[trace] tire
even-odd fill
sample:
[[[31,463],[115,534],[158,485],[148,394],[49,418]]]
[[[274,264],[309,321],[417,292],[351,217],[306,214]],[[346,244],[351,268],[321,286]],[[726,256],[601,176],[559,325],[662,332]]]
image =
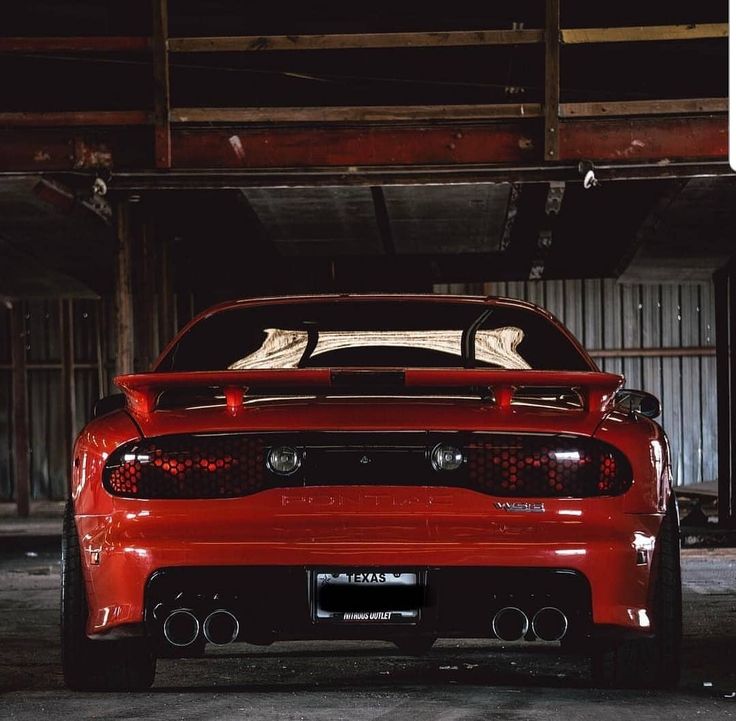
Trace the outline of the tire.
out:
[[[680,674],[680,655],[682,632],[682,602],[679,525],[677,510],[673,498],[669,505],[658,534],[653,565],[654,590],[652,608],[653,635],[649,638],[623,641],[614,647],[601,648],[594,653],[591,667],[593,680],[597,685],[622,688],[673,688],[678,685]]]
[[[398,639],[394,641],[401,655],[417,657],[423,656],[429,652],[434,644],[436,639],[432,637],[419,636],[417,637],[410,637]]]
[[[71,690],[86,691],[123,691],[148,689],[152,684],[155,676],[156,660],[145,638],[137,638],[108,641],[90,640],[85,633],[88,611],[78,538],[72,502],[68,501],[65,509],[62,540],[61,569],[61,651],[64,682]]]

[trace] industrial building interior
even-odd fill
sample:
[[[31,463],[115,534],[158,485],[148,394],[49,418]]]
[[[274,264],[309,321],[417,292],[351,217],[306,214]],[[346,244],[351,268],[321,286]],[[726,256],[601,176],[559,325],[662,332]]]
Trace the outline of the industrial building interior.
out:
[[[586,688],[582,671],[566,659],[516,654],[512,670],[475,647],[440,646],[426,660],[384,659],[381,644],[371,644],[366,660],[350,648],[254,649],[244,662],[222,655],[215,674],[191,663],[162,675],[158,697],[195,685],[189,698],[204,718],[247,709],[259,719],[301,713],[303,718],[375,718],[368,710],[436,718],[451,705],[463,711],[457,718],[486,718],[506,707],[511,718],[529,718],[563,708],[576,715],[592,699],[599,713],[614,715],[617,702],[637,704],[647,718],[699,710],[726,718],[736,690],[736,671],[725,660],[736,648],[736,431],[736,178],[728,163],[728,3],[607,4],[546,0],[436,7],[412,1],[363,7],[329,1],[298,5],[278,1],[246,8],[234,0],[105,0],[28,0],[0,14],[0,299],[0,569],[6,591],[0,590],[0,695],[12,718],[32,718],[53,698],[60,719],[73,716],[80,700],[61,688],[54,642],[61,509],[68,492],[71,445],[97,399],[115,392],[114,376],[148,369],[178,329],[214,302],[235,298],[311,293],[430,292],[523,298],[547,308],[569,328],[603,370],[625,374],[627,387],[649,391],[662,400],[662,425],[669,436],[683,525],[687,664],[680,692],[620,697]],[[151,714],[144,695],[99,701],[98,713]],[[266,680],[246,692],[249,668],[258,667]],[[216,687],[236,688],[204,710]],[[326,678],[307,662],[316,655]],[[30,636],[20,632],[40,616]],[[350,710],[343,694],[361,702]],[[520,686],[525,700],[507,695]]]

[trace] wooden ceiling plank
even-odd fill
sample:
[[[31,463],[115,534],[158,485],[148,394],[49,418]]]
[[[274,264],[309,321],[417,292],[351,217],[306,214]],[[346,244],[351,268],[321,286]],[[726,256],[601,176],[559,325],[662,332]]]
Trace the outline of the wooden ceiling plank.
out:
[[[621,42],[664,41],[689,40],[729,37],[728,23],[708,23],[704,24],[644,26],[610,27],[604,28],[577,28],[563,29],[561,33],[562,43],[567,45],[576,44],[587,44]]]
[[[168,39],[170,52],[246,52],[323,50],[398,48],[478,46],[499,45],[536,44],[543,42],[543,29],[495,29],[485,30],[434,32],[406,32],[347,34],[326,34],[218,37],[181,37]]]

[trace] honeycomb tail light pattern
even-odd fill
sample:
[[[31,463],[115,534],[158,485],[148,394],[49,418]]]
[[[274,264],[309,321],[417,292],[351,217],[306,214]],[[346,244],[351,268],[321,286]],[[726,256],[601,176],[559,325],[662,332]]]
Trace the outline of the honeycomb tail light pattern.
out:
[[[630,464],[622,453],[608,444],[593,439],[515,434],[479,436],[467,445],[468,481],[470,487],[492,495],[534,497],[581,497],[619,495],[630,488],[633,478]]]
[[[506,497],[584,497],[620,495],[630,489],[633,478],[631,466],[624,454],[605,442],[585,437],[512,433],[413,433],[411,439],[403,438],[399,447],[391,434],[307,432],[283,434],[251,433],[164,436],[127,443],[109,455],[103,474],[103,486],[114,496],[157,499],[231,498],[250,495],[270,488],[341,484],[414,485],[467,488],[488,495]],[[302,461],[294,474],[277,474],[266,461],[270,450],[284,445],[297,449]],[[433,452],[442,447],[455,449],[461,462],[449,470],[432,464]],[[365,466],[362,457],[374,460]]]
[[[111,454],[107,461],[103,476],[103,485],[112,495],[147,498],[212,498],[245,496],[265,488],[264,445],[262,439],[253,436],[230,434],[205,436],[168,436],[126,444]]]

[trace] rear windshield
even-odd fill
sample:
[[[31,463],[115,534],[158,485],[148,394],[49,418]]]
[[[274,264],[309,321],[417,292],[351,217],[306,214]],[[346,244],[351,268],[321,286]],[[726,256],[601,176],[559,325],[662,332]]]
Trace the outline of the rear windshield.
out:
[[[242,307],[221,311],[199,321],[177,342],[157,369],[179,371],[270,368],[337,367],[478,367],[516,369],[587,370],[591,368],[574,343],[543,315],[524,308],[453,302],[386,301],[315,301]]]

